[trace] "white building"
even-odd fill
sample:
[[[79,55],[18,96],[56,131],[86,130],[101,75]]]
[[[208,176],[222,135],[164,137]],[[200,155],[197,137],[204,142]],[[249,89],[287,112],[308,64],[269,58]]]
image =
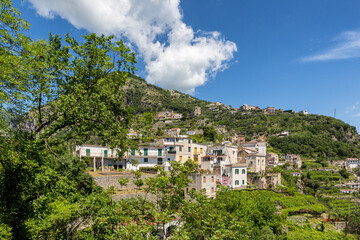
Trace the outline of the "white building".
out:
[[[246,188],[247,186],[247,166],[246,164],[242,164],[236,163],[238,164],[232,164],[226,165],[222,172],[221,179],[221,184],[224,186],[228,186],[232,189]]]
[[[266,167],[266,143],[264,142],[252,141],[247,143],[243,143],[242,146],[243,150],[247,153],[246,160],[247,165],[249,169],[249,171],[259,173],[265,173]]]
[[[347,158],[345,162],[345,165],[346,167],[351,169],[356,168],[359,166],[359,159],[357,158]]]
[[[96,172],[96,169],[100,169],[103,171],[107,171],[113,168],[117,169],[118,168],[126,168],[126,161],[124,160],[117,160],[118,156],[117,153],[117,149],[110,149],[109,147],[93,145],[82,145],[80,146],[76,146],[75,149],[75,155],[80,157],[80,158],[84,157],[88,157],[90,160],[90,167],[92,167]]]
[[[308,115],[309,113],[307,111],[301,110],[303,111],[299,111],[300,114]]]
[[[237,163],[238,161],[237,156],[238,150],[237,146],[236,146],[229,144],[224,144],[222,145],[217,145],[209,146],[208,149],[208,155],[215,155],[216,157],[216,161],[224,164],[228,164]]]

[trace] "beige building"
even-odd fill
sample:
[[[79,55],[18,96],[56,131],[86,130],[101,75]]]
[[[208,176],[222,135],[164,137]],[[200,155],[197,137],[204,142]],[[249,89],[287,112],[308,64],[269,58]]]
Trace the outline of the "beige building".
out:
[[[186,162],[187,160],[191,160],[195,162],[197,164],[201,164],[201,157],[205,156],[207,151],[207,145],[197,143],[193,143],[192,139],[191,138],[183,137],[178,137],[174,138],[163,138],[162,140],[162,144],[167,147],[172,148],[173,151],[175,151],[175,161],[178,161],[182,163]]]
[[[250,141],[252,142],[245,143],[241,146],[243,150],[246,154],[245,159],[250,172],[260,173],[261,174],[265,173],[266,167],[266,143],[261,141]]]
[[[275,113],[275,107],[270,106],[266,108],[265,111],[267,113],[271,113],[269,114]]]
[[[245,104],[241,106],[240,106],[239,110],[246,111],[255,110],[259,110],[260,108],[256,106],[250,106],[246,104]]]
[[[193,181],[185,188],[185,198],[190,198],[189,194],[191,190],[194,190],[198,192],[202,192],[208,196],[212,198],[216,198],[216,177],[214,174],[210,174],[192,173],[193,174],[189,174],[189,178]]]
[[[194,116],[200,116],[201,114],[201,107],[196,106],[194,112]]]
[[[277,166],[279,163],[279,158],[278,154],[274,153],[267,153],[266,156],[266,165],[269,166]]]

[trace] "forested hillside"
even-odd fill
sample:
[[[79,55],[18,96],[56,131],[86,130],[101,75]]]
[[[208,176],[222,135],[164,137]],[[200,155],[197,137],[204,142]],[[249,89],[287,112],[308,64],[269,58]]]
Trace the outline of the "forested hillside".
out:
[[[292,112],[282,112],[278,111],[273,114],[266,114],[262,110],[248,111],[239,111],[232,107],[238,107],[247,101],[244,99],[239,100],[239,106],[232,106],[218,105],[172,90],[166,90],[147,83],[145,80],[133,75],[131,79],[127,83],[125,87],[127,102],[137,113],[150,112],[154,113],[166,110],[182,113],[184,115],[183,124],[169,124],[167,128],[186,126],[187,129],[204,128],[205,126],[212,126],[216,129],[226,129],[220,133],[226,139],[235,134],[240,135],[245,135],[248,140],[261,136],[267,139],[276,152],[283,153],[294,153],[316,158],[334,158],[355,157],[360,154],[359,145],[359,136],[355,128],[335,118],[313,114],[306,115]],[[202,108],[202,112],[201,116],[194,117],[193,113],[196,105]],[[283,131],[288,131],[290,135],[287,137],[278,138],[278,134]]]

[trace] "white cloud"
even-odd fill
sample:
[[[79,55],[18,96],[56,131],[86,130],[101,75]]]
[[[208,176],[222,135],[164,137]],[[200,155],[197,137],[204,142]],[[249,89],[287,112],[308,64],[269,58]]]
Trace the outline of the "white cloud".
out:
[[[343,59],[356,58],[360,57],[360,29],[355,31],[346,31],[342,33],[335,39],[338,43],[324,52],[314,55],[306,57],[300,60],[304,62],[323,61]]]
[[[147,80],[166,88],[175,89],[189,93],[194,93],[195,88],[204,84],[208,78],[225,69],[237,50],[235,43],[224,40],[219,32],[196,32],[189,26],[184,23],[179,7],[180,0],[94,0],[27,0],[32,3],[39,15],[49,18],[59,16],[67,20],[77,28],[83,28],[95,33],[113,34],[120,37],[126,37],[137,49],[146,64]]]

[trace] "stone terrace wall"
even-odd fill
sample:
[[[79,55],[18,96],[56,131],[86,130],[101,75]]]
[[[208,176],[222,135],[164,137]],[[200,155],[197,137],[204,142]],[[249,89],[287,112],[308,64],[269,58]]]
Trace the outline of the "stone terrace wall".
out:
[[[134,180],[134,176],[130,174],[123,174],[119,175],[109,175],[97,176],[93,176],[96,183],[104,189],[106,190],[107,189],[111,186],[113,186],[117,189],[120,189],[121,187],[117,180],[120,178],[127,178],[130,180],[126,188],[127,189],[131,189],[135,188],[135,186],[132,181]],[[143,179],[143,180],[149,177],[152,177],[156,175],[149,174],[145,174],[140,178]]]

